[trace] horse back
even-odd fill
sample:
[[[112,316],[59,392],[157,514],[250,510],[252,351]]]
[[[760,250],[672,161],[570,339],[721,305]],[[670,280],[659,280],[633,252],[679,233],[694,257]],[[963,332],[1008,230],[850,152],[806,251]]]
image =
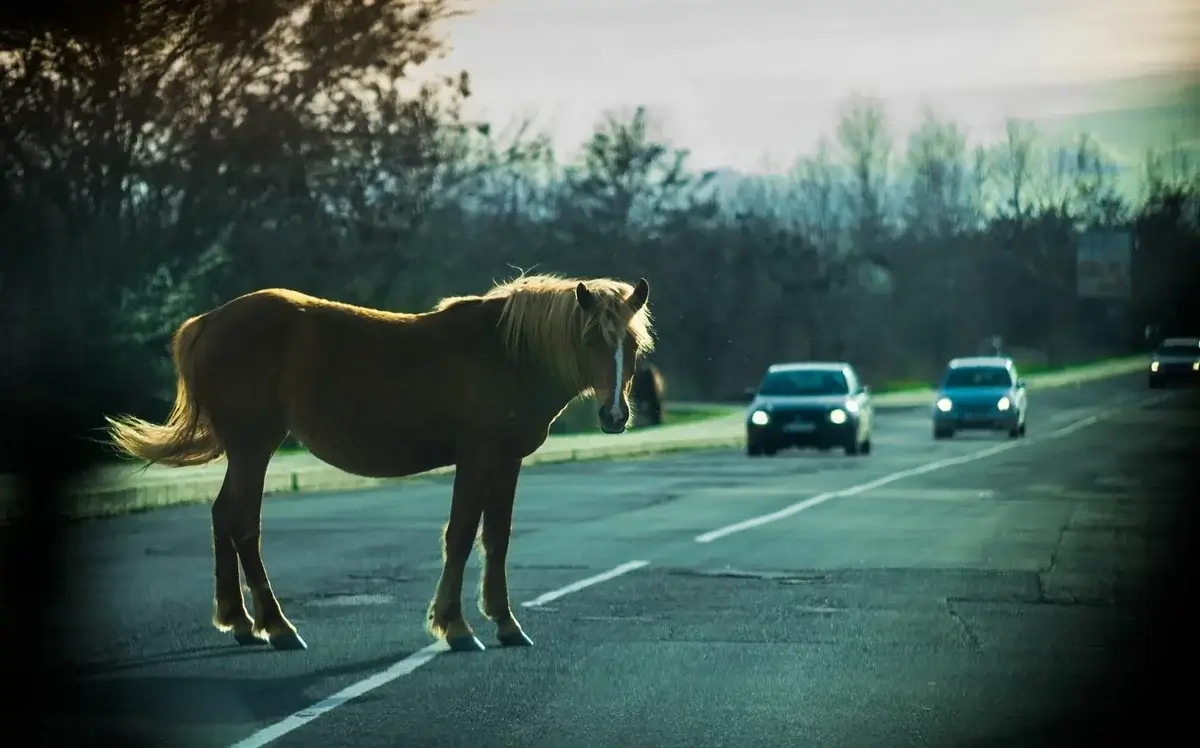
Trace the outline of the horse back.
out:
[[[546,394],[537,367],[508,357],[497,329],[501,304],[488,300],[471,300],[423,314],[387,312],[322,299],[286,289],[269,289],[242,296],[210,312],[216,334],[210,341],[227,350],[221,358],[230,365],[221,383],[227,390],[236,381],[254,381],[240,400],[257,408],[275,404],[288,429],[326,461],[355,473],[374,474],[393,469],[396,450],[403,443],[414,467],[425,469],[452,461],[463,440],[499,441],[525,453],[543,442],[550,421],[566,403]]]

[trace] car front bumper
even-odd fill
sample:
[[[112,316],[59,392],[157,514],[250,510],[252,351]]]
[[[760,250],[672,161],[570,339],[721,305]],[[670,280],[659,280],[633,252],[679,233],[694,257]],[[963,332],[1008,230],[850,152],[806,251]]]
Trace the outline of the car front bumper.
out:
[[[762,447],[779,448],[790,446],[841,446],[854,441],[859,427],[857,418],[851,417],[845,423],[837,424],[830,422],[808,422],[812,426],[797,426],[795,421],[782,424],[770,423],[761,426],[753,424],[746,424],[748,443]]]
[[[1015,411],[971,413],[964,413],[952,411],[948,413],[939,411],[934,414],[933,419],[934,428],[940,430],[1010,430],[1018,428],[1020,424],[1019,414]]]
[[[1162,366],[1156,371],[1148,371],[1149,382],[1153,385],[1166,385],[1170,384],[1189,385],[1195,385],[1200,384],[1200,372],[1189,365],[1172,365]]]

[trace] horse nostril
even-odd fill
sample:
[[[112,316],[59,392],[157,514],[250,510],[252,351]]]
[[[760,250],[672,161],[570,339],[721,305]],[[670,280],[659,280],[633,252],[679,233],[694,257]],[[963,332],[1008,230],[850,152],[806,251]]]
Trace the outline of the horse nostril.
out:
[[[624,417],[620,417],[620,414],[614,414],[611,408],[603,408],[598,411],[598,415],[601,425],[607,428],[615,428],[623,426],[628,417],[627,413]]]

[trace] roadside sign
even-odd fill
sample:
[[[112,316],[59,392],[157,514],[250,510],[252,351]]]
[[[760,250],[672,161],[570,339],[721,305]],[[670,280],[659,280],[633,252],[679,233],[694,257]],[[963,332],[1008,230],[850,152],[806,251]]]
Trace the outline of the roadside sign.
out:
[[[1100,230],[1081,233],[1077,241],[1077,293],[1080,298],[1103,299],[1130,299],[1132,291],[1131,267],[1132,263],[1133,236],[1131,232],[1122,230]]]

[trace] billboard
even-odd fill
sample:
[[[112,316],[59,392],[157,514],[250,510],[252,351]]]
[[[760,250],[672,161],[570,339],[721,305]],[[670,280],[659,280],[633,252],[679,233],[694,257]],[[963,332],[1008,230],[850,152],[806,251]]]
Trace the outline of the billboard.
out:
[[[1077,239],[1077,293],[1079,298],[1102,299],[1130,299],[1132,292],[1132,252],[1134,242],[1132,232],[1119,230],[1084,231]]]

